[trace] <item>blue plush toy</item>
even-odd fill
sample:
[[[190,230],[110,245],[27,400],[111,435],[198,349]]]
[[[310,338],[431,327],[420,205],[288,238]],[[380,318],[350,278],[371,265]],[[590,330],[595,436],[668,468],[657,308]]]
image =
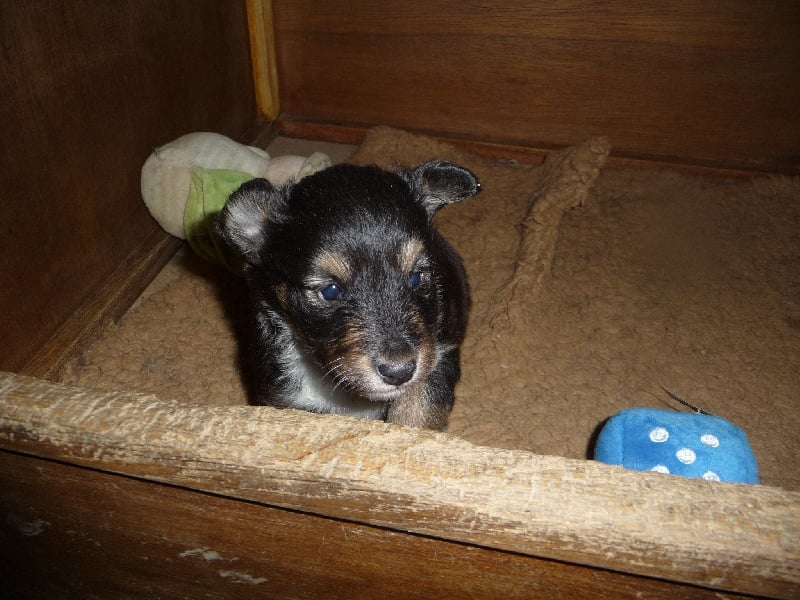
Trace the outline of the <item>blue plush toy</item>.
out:
[[[621,411],[609,419],[600,432],[595,449],[595,459],[610,464],[621,465],[628,469],[657,472],[716,481],[758,484],[757,464],[744,431],[724,419],[709,414],[691,413],[645,408],[632,408]]]

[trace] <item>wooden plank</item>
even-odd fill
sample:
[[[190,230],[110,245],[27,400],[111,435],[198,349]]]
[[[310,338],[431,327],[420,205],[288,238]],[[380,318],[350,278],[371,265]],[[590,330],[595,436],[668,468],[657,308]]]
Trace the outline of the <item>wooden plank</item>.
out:
[[[274,506],[530,556],[743,593],[790,598],[800,593],[800,494],[768,487],[724,484],[627,471],[601,464],[475,446],[448,435],[363,420],[257,407],[212,407],[188,406],[131,393],[93,392],[4,373],[0,378],[0,448],[58,460]]]
[[[605,167],[613,169],[667,169],[703,177],[721,179],[750,179],[756,176],[764,176],[769,174],[755,169],[714,166],[682,161],[615,155],[612,148],[612,154],[605,163]],[[302,120],[283,115],[271,124],[280,136],[357,145],[362,142],[370,126],[364,125]],[[500,160],[516,161],[529,164],[541,164],[545,158],[554,148],[519,146],[473,140],[462,137],[454,137],[440,131],[416,131],[416,133],[433,137],[441,141],[475,154]]]
[[[0,210],[0,369],[19,370],[33,359],[35,354],[142,244],[160,231],[140,198],[140,169],[153,148],[190,131],[211,130],[235,137],[247,127],[255,115],[244,3],[197,0],[190,3],[171,0],[125,0],[117,2],[54,0],[50,2],[0,2],[0,36],[4,46],[0,58],[0,138],[0,184],[7,193]]]
[[[524,147],[567,146],[593,135],[609,136],[617,152],[650,159],[800,173],[800,81],[800,4],[790,0],[762,4],[738,0],[724,4],[622,0],[584,4],[568,0],[539,3],[508,1],[485,3],[448,0],[410,4],[396,0],[357,0],[343,10],[335,3],[273,1],[282,111],[293,118],[348,123],[381,124],[418,131],[439,131],[452,136]]]
[[[257,113],[260,117],[270,121],[276,119],[280,112],[277,66],[271,0],[246,0],[251,58],[253,73]]]
[[[5,595],[16,598],[112,597],[213,598],[423,598],[595,598],[600,597],[665,599],[677,596],[714,599],[716,592],[487,549],[266,506],[0,451],[0,540],[0,577]]]

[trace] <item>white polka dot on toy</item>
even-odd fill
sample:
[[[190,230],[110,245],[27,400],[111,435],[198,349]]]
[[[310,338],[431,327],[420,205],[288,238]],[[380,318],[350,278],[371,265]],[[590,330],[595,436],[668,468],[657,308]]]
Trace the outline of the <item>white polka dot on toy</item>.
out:
[[[681,448],[676,452],[676,456],[679,461],[684,464],[690,464],[694,463],[696,459],[696,455],[694,451],[689,448]]]
[[[719,440],[715,435],[711,434],[703,434],[700,439],[702,444],[712,448],[717,448],[720,444]]]
[[[712,471],[706,471],[702,476],[703,479],[709,481],[717,481],[717,482],[721,481],[721,479],[718,474]]]
[[[669,432],[665,428],[661,427],[656,427],[650,431],[649,436],[650,440],[655,443],[661,443],[667,441],[669,437]]]
[[[667,466],[663,465],[656,465],[650,469],[651,471],[663,474],[669,474],[670,472]]]

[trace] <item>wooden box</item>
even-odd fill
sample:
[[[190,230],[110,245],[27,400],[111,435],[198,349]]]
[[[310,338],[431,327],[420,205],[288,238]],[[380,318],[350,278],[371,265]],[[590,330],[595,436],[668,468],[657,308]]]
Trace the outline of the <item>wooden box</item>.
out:
[[[544,152],[600,133],[615,139],[613,164],[662,164],[711,174],[800,173],[800,11],[795,2],[654,3],[631,0],[599,3],[453,2],[238,2],[153,0],[106,3],[57,0],[49,3],[0,3],[3,144],[0,172],[7,200],[0,207],[0,538],[3,593],[8,598],[448,597],[797,597],[800,592],[800,494],[776,488],[720,484],[631,472],[595,463],[475,446],[449,436],[370,422],[242,407],[192,407],[128,391],[100,393],[50,382],[74,352],[127,309],[178,246],[149,218],[139,195],[139,168],[153,147],[189,131],[214,130],[250,143],[264,143],[276,134],[357,143],[368,125],[385,124],[435,135],[486,154],[534,161]]]

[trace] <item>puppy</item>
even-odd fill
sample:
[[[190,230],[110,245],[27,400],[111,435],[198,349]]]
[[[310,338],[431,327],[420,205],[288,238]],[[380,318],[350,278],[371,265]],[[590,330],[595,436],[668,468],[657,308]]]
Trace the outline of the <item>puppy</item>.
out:
[[[257,403],[267,405],[365,417],[431,429],[443,429],[454,401],[454,387],[460,375],[459,350],[467,323],[470,299],[463,266],[455,251],[433,227],[433,215],[445,205],[471,197],[480,191],[479,181],[469,170],[449,162],[428,162],[411,169],[390,172],[376,167],[336,165],[278,189],[262,178],[247,182],[233,193],[215,222],[216,233],[241,260],[254,311]]]

